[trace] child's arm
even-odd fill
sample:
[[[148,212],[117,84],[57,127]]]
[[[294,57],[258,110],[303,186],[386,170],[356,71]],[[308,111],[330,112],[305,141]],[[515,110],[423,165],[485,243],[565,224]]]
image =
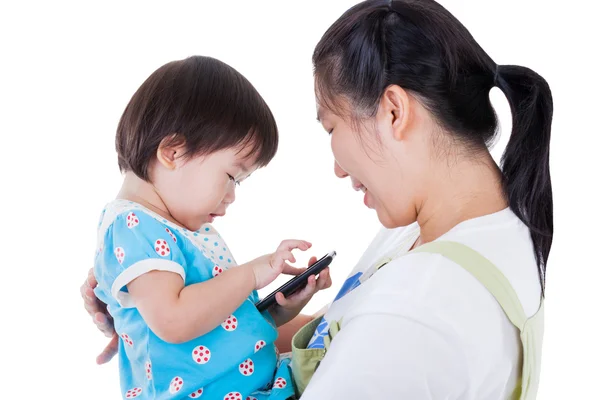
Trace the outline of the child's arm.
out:
[[[251,265],[248,264],[225,271],[217,277],[204,282],[186,286],[180,276],[176,273],[161,271],[152,271],[139,277],[127,285],[128,290],[134,301],[137,308],[144,320],[155,334],[163,340],[170,343],[182,343],[208,333],[220,324],[240,306],[248,297],[255,287],[255,278]]]
[[[281,273],[298,273],[297,269],[288,265],[287,261],[296,262],[290,250],[297,249],[306,250],[311,246],[306,241],[283,241],[275,253],[261,257],[246,264],[233,268],[206,282],[185,286],[181,276],[175,273],[163,271],[152,271],[138,277],[127,285],[128,291],[143,318],[154,333],[166,342],[175,343],[186,342],[209,332],[220,324],[244,302],[253,290],[262,288],[271,282]]]

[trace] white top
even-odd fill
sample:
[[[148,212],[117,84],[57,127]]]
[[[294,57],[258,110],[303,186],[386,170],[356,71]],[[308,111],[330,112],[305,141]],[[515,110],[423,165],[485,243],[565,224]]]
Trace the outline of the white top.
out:
[[[398,258],[388,264],[371,277],[375,265],[382,257],[408,251],[420,233],[416,223],[408,227],[380,231],[351,274],[349,281],[362,272],[360,285],[332,304],[325,317],[327,321],[343,319],[342,327],[303,395],[301,400],[356,399],[400,399],[423,400],[431,399],[492,400],[506,399],[511,395],[521,374],[521,344],[518,331],[511,323],[495,299],[473,276],[451,261],[439,255],[418,253]],[[540,306],[541,289],[529,230],[509,208],[497,213],[463,222],[438,239],[460,242],[481,253],[500,269],[513,286],[528,317],[534,315]]]

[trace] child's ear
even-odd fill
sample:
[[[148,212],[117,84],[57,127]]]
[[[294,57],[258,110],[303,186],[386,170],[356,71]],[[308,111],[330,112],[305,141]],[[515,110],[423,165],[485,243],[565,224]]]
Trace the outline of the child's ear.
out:
[[[173,170],[176,169],[178,159],[184,154],[185,148],[185,144],[180,140],[178,140],[177,135],[170,135],[170,136],[163,138],[161,142],[158,147],[156,156],[159,163],[169,170]]]

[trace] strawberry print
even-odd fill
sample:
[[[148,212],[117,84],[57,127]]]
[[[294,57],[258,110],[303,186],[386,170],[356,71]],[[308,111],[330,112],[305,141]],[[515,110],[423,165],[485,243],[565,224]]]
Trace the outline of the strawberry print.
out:
[[[223,272],[223,270],[219,265],[215,265],[212,271],[213,278],[219,275]]]
[[[122,264],[124,260],[125,256],[124,248],[118,247],[114,250],[114,253],[116,257],[119,264]]]
[[[201,388],[192,393],[187,397],[191,398],[199,398],[203,393],[203,388]]]
[[[168,243],[163,239],[157,239],[155,243],[155,250],[157,254],[163,257],[167,257],[170,253],[170,249]]]
[[[138,225],[139,225],[139,218],[134,214],[136,213],[130,212],[127,217],[127,226],[130,230]]]
[[[131,347],[133,347],[134,344],[130,337],[125,333],[123,333],[120,335],[124,342]]]
[[[178,393],[181,389],[183,386],[184,382],[182,378],[175,376],[172,380],[169,387],[169,392],[172,394]]]
[[[255,345],[255,353],[257,352],[266,346],[266,342],[263,340],[259,340]]]
[[[205,364],[209,361],[211,357],[211,353],[209,349],[205,346],[198,346],[193,350],[192,355],[192,357],[196,363],[201,364]]]
[[[175,243],[177,242],[177,239],[173,233],[169,228],[166,228],[166,231],[170,236]]]
[[[287,385],[287,383],[285,379],[280,377],[279,379],[278,377],[273,385],[274,390],[275,389],[282,389],[286,387]]]
[[[254,364],[252,360],[248,359],[239,365],[239,370],[242,375],[246,376],[250,376],[253,374],[254,370]]]
[[[223,400],[242,400],[242,397],[240,393],[238,392],[230,392],[225,396]]]
[[[142,389],[138,387],[136,388],[134,388],[127,391],[125,397],[128,398],[135,398],[139,396],[142,392]]]
[[[145,369],[146,375],[148,380],[152,380],[152,367],[150,362],[146,362],[145,365]]]
[[[245,399],[248,400],[257,400],[257,398],[250,396],[249,396]]]
[[[237,329],[238,323],[237,319],[234,315],[230,315],[221,325],[226,331],[231,332]]]

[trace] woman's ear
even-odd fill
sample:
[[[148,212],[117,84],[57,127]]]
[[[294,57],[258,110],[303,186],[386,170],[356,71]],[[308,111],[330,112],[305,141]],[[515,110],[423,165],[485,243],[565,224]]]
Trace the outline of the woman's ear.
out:
[[[177,166],[177,162],[180,157],[184,154],[185,149],[185,145],[181,141],[177,139],[176,135],[171,135],[162,139],[157,150],[156,156],[159,163],[169,170],[175,170]]]
[[[404,89],[397,85],[391,85],[385,89],[385,90],[381,100],[380,109],[387,116],[386,118],[391,124],[392,134],[394,139],[400,141],[405,138],[411,115],[411,107],[410,98],[408,94]]]

